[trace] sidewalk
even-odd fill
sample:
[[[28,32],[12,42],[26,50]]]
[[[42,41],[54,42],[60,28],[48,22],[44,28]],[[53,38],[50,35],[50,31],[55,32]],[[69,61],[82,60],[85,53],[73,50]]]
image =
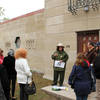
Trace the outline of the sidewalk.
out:
[[[66,90],[54,91],[52,90],[52,86],[46,86],[48,87],[44,87],[41,89],[51,97],[49,98],[53,98],[50,100],[75,100],[75,98],[76,100],[75,95],[73,90],[69,88],[67,92]]]
[[[51,100],[76,100],[76,97],[74,92],[73,89],[69,88],[67,89],[69,90],[67,90],[53,91],[52,88],[52,86],[46,86],[48,87],[43,87],[41,90],[48,94],[50,96]],[[100,100],[100,97],[99,99],[96,95],[96,92],[92,93],[89,95],[89,96],[88,100]]]

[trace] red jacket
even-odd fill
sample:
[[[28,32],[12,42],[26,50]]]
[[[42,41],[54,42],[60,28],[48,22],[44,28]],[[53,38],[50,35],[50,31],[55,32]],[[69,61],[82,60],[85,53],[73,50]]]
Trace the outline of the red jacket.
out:
[[[0,64],[4,63],[3,62],[4,56],[0,56]]]

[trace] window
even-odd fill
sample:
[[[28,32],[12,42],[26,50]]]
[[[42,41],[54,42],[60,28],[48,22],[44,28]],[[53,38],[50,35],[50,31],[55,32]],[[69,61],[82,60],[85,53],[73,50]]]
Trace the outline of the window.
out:
[[[20,48],[21,42],[20,37],[16,37],[15,42],[16,48]]]

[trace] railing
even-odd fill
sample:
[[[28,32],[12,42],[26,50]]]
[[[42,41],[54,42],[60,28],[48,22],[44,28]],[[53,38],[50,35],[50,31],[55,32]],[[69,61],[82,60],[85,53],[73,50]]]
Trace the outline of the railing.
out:
[[[68,11],[72,13],[74,15],[76,15],[78,10],[81,8],[85,9],[83,10],[85,11],[89,11],[90,7],[91,8],[95,11],[96,10],[98,10],[100,4],[100,0],[68,0]]]

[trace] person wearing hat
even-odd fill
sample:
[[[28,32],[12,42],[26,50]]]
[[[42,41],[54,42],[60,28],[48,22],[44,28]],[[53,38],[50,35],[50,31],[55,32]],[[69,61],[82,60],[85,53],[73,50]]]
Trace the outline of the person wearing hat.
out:
[[[3,64],[6,68],[7,69],[8,79],[9,80],[9,88],[10,88],[10,86],[12,86],[12,88],[11,89],[13,90],[11,91],[11,96],[12,96],[11,98],[12,98],[12,100],[15,100],[16,99],[16,97],[14,97],[14,94],[15,94],[16,77],[17,73],[15,69],[15,57],[14,57],[14,50],[13,49],[10,49],[7,54],[8,54],[8,56],[4,57],[4,61],[3,61]],[[9,95],[10,95],[10,90],[9,90]],[[12,82],[11,82],[12,81]],[[11,83],[12,83],[12,84]]]
[[[62,43],[58,43],[56,51],[51,55],[53,56],[51,56],[54,61],[53,67],[54,71],[53,84],[51,85],[57,85],[58,78],[60,77],[59,84],[61,86],[63,86],[64,77],[65,73],[66,63],[68,59],[68,55],[64,50],[64,45]]]

